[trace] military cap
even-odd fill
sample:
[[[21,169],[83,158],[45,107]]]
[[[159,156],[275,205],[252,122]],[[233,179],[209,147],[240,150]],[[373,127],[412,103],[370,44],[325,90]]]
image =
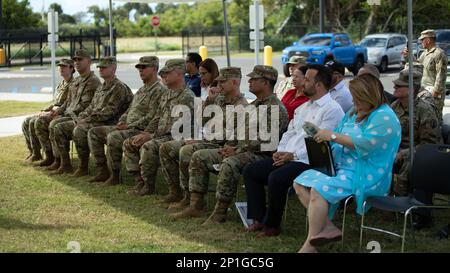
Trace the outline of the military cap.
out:
[[[227,67],[225,68],[221,68],[219,74],[219,76],[214,80],[219,81],[224,81],[231,78],[242,78],[241,69],[238,67]]]
[[[114,64],[117,64],[117,61],[115,57],[103,57],[105,58],[101,58],[97,66],[98,68],[102,68],[107,67]]]
[[[291,56],[288,61],[287,64],[301,64],[305,65],[307,64],[306,59],[304,56],[300,56],[294,55],[295,56]]]
[[[150,66],[154,67],[158,67],[159,65],[159,61],[158,57],[154,56],[144,56],[140,58],[138,63],[135,66],[136,68]]]
[[[436,34],[434,30],[430,29],[426,30],[421,32],[421,37],[420,35],[419,40],[421,40],[425,38],[435,38],[436,36]]]
[[[248,74],[247,77],[254,78],[264,78],[270,80],[276,81],[278,78],[278,71],[274,68],[272,66],[260,65],[256,65],[251,73]]]
[[[84,49],[79,49],[75,51],[75,56],[71,59],[74,60],[80,58],[91,58],[91,57],[88,51]]]
[[[406,87],[409,86],[409,70],[407,69],[403,69],[399,74],[399,75],[398,79],[394,80],[393,83],[398,86]],[[413,85],[417,85],[416,86],[421,84],[422,74],[417,68],[413,67]]]
[[[161,73],[167,73],[175,69],[179,69],[184,71],[185,73],[186,68],[186,64],[184,59],[170,59],[166,61],[165,66],[161,69]]]
[[[74,61],[69,59],[63,59],[65,58],[61,59],[57,65],[58,66],[74,67]]]

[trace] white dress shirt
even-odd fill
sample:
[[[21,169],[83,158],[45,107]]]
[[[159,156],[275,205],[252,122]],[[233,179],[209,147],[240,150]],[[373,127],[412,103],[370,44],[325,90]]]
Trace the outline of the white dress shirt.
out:
[[[341,107],[336,101],[332,99],[329,93],[328,93],[319,99],[314,101],[311,100],[301,105],[295,110],[293,119],[289,122],[288,130],[283,135],[277,150],[279,152],[287,152],[294,153],[296,157],[295,161],[309,164],[308,156],[304,139],[308,136],[302,127],[305,121],[311,122],[321,129],[332,130],[336,128],[344,116],[344,113]]]
[[[353,105],[353,99],[349,89],[346,85],[344,80],[341,80],[338,84],[329,91],[330,96],[341,106],[345,114]]]

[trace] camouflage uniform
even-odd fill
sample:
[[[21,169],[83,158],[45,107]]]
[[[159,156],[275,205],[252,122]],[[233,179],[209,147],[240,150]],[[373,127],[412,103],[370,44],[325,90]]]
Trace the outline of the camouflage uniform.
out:
[[[226,136],[223,136],[223,140],[201,141],[195,144],[185,145],[185,140],[177,141],[175,140],[164,143],[160,148],[160,161],[162,166],[162,170],[166,181],[171,185],[180,185],[184,191],[189,191],[189,164],[192,154],[196,151],[204,149],[211,149],[220,148],[226,143]],[[224,114],[223,117],[223,125],[227,125],[226,109],[227,105],[231,105],[235,106],[240,105],[249,105],[243,94],[241,94],[230,101],[227,101],[223,95],[218,95],[214,100],[207,98],[203,105],[203,108],[213,104],[219,106]],[[241,73],[240,68],[231,67],[221,69],[218,79],[222,76],[225,80],[232,77],[241,78]],[[203,119],[203,126],[209,119],[209,118]],[[236,119],[234,123],[236,129],[237,122]]]
[[[48,130],[48,125],[52,119],[48,116],[44,116],[40,117],[37,115],[26,118],[22,125],[22,130],[24,134],[28,148],[32,153],[34,148],[37,154],[42,147],[46,153],[53,151],[51,145],[49,141]],[[68,96],[70,86],[73,82],[73,76],[67,81],[64,80],[57,85],[54,103],[50,105],[46,108],[41,111],[46,112],[50,112],[51,110],[55,110],[62,106],[66,100]],[[69,66],[73,67],[74,65],[72,60],[65,59],[61,59],[57,66]]]
[[[256,140],[250,140],[241,140],[237,142],[236,154],[225,159],[218,153],[219,149],[203,150],[198,151],[193,154],[189,167],[189,192],[206,193],[208,188],[209,178],[209,172],[215,172],[212,164],[220,164],[220,169],[217,181],[216,198],[221,201],[230,202],[235,197],[238,183],[242,169],[249,163],[263,159],[271,156],[271,152],[261,152],[261,145],[266,141]],[[267,113],[268,128],[270,132],[271,106],[278,106],[279,112],[279,138],[287,128],[288,120],[287,110],[274,93],[268,97],[263,99],[257,99],[250,104],[257,107],[265,105],[268,106]],[[278,74],[276,70],[270,67],[264,66],[255,66],[254,71],[247,76],[253,78],[261,78],[263,77],[276,80]],[[257,116],[258,121],[263,117]],[[247,127],[246,131],[252,129]]]
[[[422,94],[423,95],[416,95],[414,101],[414,143],[415,147],[428,143],[440,143],[441,137],[438,120],[436,115],[436,111],[433,102],[430,103],[429,97]],[[407,195],[410,191],[408,179],[410,166],[409,155],[409,117],[408,106],[404,106],[399,100],[395,100],[391,106],[399,119],[402,129],[402,138],[398,153],[400,158],[395,161],[395,166],[398,172],[394,177],[393,190],[397,195]],[[408,86],[408,71],[405,70],[400,73],[399,79],[394,81],[395,84],[401,86]],[[420,82],[421,74],[414,72],[413,77],[414,82],[419,86]]]
[[[439,93],[438,97],[434,97],[435,103],[439,114],[438,119],[441,124],[442,122],[442,112],[445,102],[445,84],[447,73],[447,67],[448,59],[445,51],[437,47],[433,47],[433,48],[425,50],[421,55],[418,60],[424,67],[423,72],[422,83],[421,81],[422,87],[431,92],[432,91]],[[426,30],[421,33],[419,40],[429,37],[436,37],[435,31],[431,30]]]
[[[134,96],[131,104],[127,111],[119,118],[119,123],[124,123],[128,125],[128,129],[124,130],[116,130],[116,126],[101,126],[90,129],[88,133],[88,137],[89,147],[95,159],[97,165],[103,165],[107,163],[108,167],[111,172],[120,171],[122,156],[122,146],[125,139],[130,138],[144,131],[150,120],[155,117],[162,94],[168,90],[158,80],[155,82],[147,83],[138,90]],[[149,56],[141,57],[136,67],[140,65],[158,66],[159,61],[157,57]],[[104,145],[107,145],[106,157],[105,158]]]
[[[134,146],[130,137],[123,142],[123,148],[126,168],[128,172],[135,173],[140,173],[145,184],[154,186],[158,168],[160,164],[159,157],[159,148],[162,143],[172,140],[171,131],[172,127],[179,118],[171,116],[172,109],[178,105],[186,105],[190,110],[192,116],[193,112],[194,98],[194,94],[189,88],[184,88],[177,90],[169,90],[162,95],[159,103],[159,107],[156,115],[154,119],[150,121],[145,131],[151,134],[152,139],[139,147]],[[185,61],[182,59],[169,59],[162,71],[167,72],[176,69],[185,70]]]

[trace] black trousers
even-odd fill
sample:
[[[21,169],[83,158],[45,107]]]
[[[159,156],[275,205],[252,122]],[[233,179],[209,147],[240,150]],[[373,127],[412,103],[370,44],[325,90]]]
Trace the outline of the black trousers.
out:
[[[271,158],[252,163],[246,166],[243,172],[245,183],[245,187],[247,198],[247,218],[252,219],[264,224],[269,227],[278,228],[280,225],[286,201],[286,196],[289,189],[293,184],[293,180],[304,171],[310,169],[309,165],[299,162],[289,162],[279,167],[273,166],[274,160]],[[265,185],[267,185],[268,191],[268,204],[266,204],[266,200]]]
[[[433,198],[433,194],[434,193],[421,190],[415,190],[414,193],[414,197],[419,201],[425,204],[426,205],[433,205],[432,202]],[[431,209],[421,208],[415,210],[415,213],[421,216],[431,217],[431,213],[432,211]]]

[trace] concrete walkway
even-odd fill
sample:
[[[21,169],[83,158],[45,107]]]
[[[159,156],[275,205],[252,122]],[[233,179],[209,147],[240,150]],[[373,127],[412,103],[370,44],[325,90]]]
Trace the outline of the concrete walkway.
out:
[[[17,135],[22,134],[22,124],[26,117],[30,116],[28,115],[24,115],[26,116],[21,116],[5,118],[1,118],[0,121],[0,137],[4,137]]]

